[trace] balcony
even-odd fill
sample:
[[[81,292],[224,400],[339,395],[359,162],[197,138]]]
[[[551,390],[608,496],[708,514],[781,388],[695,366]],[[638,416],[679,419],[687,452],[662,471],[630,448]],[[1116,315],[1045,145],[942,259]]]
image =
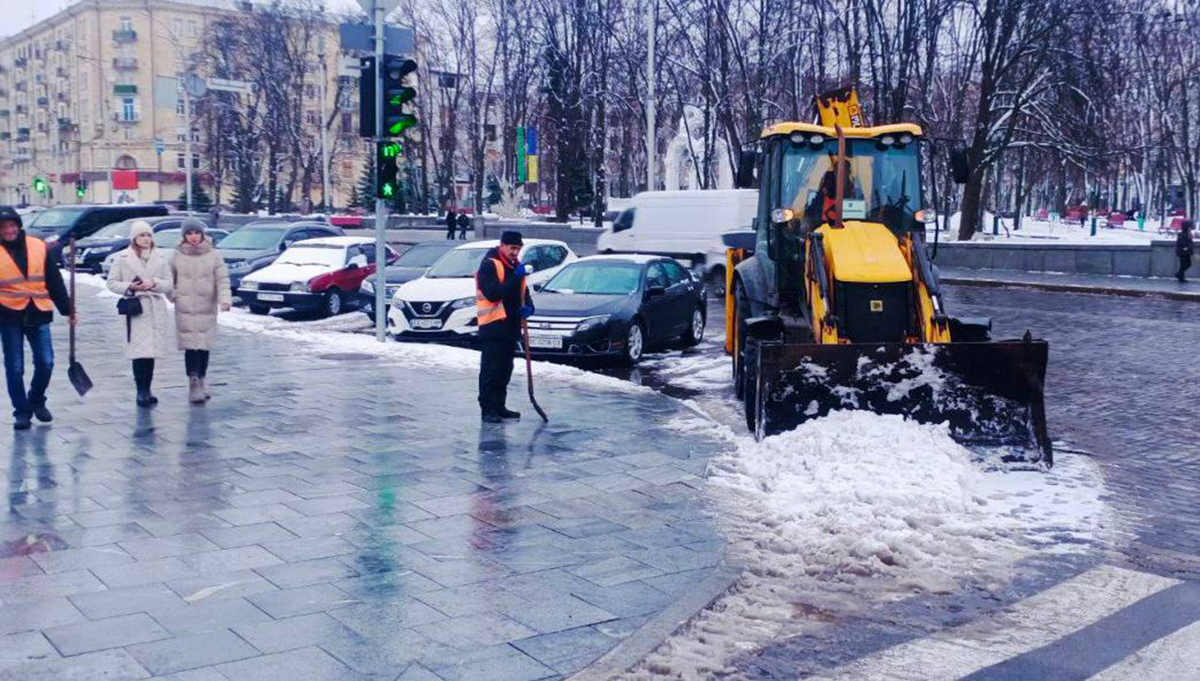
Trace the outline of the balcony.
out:
[[[30,135],[30,128],[26,127],[19,127],[17,130],[17,137],[19,140],[23,139],[27,139]]]
[[[6,118],[10,117],[10,110],[8,109],[0,109],[0,118]]]
[[[136,58],[130,57],[115,57],[113,60],[113,68],[118,71],[132,71],[138,69],[138,62]]]
[[[36,101],[38,107],[47,107],[49,104],[49,97],[38,97]]]
[[[112,31],[112,38],[115,43],[130,43],[136,41],[137,37],[137,32],[134,30],[121,30],[120,29]]]
[[[11,160],[15,162],[28,161],[32,159],[31,155],[27,150],[22,152],[16,152],[10,155]]]
[[[137,94],[137,85],[133,84],[114,84],[113,89],[113,93],[116,95],[130,95]]]
[[[59,131],[73,131],[75,127],[72,120],[68,117],[59,117],[57,120],[57,127]]]

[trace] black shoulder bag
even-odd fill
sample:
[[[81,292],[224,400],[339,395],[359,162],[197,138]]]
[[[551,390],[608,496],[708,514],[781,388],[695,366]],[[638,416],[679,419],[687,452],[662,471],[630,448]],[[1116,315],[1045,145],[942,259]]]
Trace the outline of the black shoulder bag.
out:
[[[132,291],[132,287],[117,301],[117,313],[126,317],[127,323],[127,343],[131,342],[132,318],[143,313],[142,301]]]

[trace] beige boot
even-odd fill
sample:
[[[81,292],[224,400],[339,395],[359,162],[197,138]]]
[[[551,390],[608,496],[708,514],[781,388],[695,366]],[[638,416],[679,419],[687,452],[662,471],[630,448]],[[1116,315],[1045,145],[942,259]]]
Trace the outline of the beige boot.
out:
[[[201,379],[197,376],[193,375],[189,377],[189,401],[194,404],[203,403],[205,400]]]
[[[211,399],[212,395],[206,384],[206,377],[199,377],[200,387],[206,401]]]

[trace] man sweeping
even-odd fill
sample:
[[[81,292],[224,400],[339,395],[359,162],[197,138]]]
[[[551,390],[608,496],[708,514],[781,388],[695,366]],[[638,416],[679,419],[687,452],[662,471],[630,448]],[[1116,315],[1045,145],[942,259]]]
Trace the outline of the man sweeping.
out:
[[[50,328],[55,307],[74,325],[76,318],[71,308],[71,300],[55,260],[44,242],[25,233],[20,215],[11,206],[0,206],[0,341],[2,345],[7,388],[13,408],[15,430],[30,429],[33,416],[43,422],[50,422],[53,416],[46,406],[46,391],[50,381],[54,360]],[[27,342],[31,350],[34,370],[30,387],[26,389],[24,379],[24,347]]]
[[[476,274],[477,321],[481,359],[479,382],[479,400],[483,422],[499,423],[506,419],[520,419],[520,413],[506,408],[507,387],[512,375],[517,342],[521,332],[521,320],[530,316],[534,311],[534,305],[526,284],[526,277],[534,272],[531,265],[519,263],[518,259],[523,243],[521,233],[514,231],[506,231],[502,234],[499,246],[488,250]]]

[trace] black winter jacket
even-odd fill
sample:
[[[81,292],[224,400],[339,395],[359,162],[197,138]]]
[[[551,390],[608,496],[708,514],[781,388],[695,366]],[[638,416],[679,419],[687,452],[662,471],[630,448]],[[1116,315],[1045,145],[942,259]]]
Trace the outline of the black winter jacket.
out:
[[[524,304],[534,305],[527,286],[523,303],[520,296],[520,289],[521,278],[514,275],[514,267],[505,261],[497,248],[491,248],[486,254],[477,272],[477,280],[479,288],[488,300],[493,301],[503,300],[506,316],[505,321],[488,324],[482,327],[479,332],[481,339],[510,339],[515,342],[520,337],[520,311]],[[497,276],[492,259],[500,260],[505,270],[505,279],[502,285]]]
[[[1177,237],[1176,244],[1176,252],[1178,257],[1191,257],[1194,249],[1194,240],[1189,230],[1181,229]]]
[[[51,249],[47,248],[44,268],[47,291],[59,312],[65,316],[70,314],[71,303],[68,292],[60,271],[52,255]],[[29,327],[41,326],[53,322],[53,312],[42,312],[30,301],[23,310],[15,311],[0,305],[0,325],[17,325]],[[0,245],[9,255],[23,274],[28,275],[28,258],[25,243],[26,234],[22,228],[19,232],[16,240],[12,242],[0,241]]]

